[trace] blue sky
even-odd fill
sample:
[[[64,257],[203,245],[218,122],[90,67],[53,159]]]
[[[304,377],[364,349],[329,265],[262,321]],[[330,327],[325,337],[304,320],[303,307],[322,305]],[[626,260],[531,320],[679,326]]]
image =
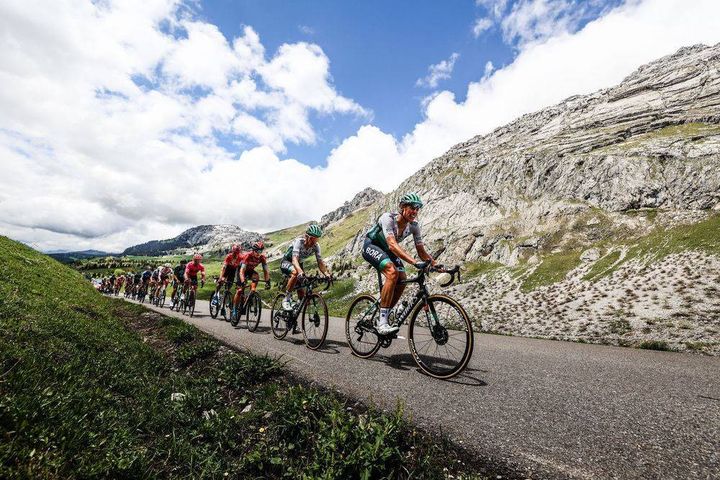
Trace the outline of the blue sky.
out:
[[[101,249],[112,252],[140,242],[173,236],[193,225],[231,223],[253,231],[268,231],[319,218],[368,186],[389,193],[419,169],[454,145],[572,96],[613,86],[640,66],[687,45],[720,42],[718,0],[518,0],[432,1],[122,0],[51,2],[40,0],[6,0],[0,3],[0,152],[4,176],[0,177],[0,233],[45,249]]]
[[[239,35],[243,25],[250,25],[259,35],[268,52],[275,52],[283,43],[310,42],[319,45],[330,59],[332,76],[337,90],[373,113],[372,123],[398,139],[408,132],[422,119],[421,101],[435,90],[447,90],[454,93],[457,101],[464,101],[468,84],[483,78],[487,61],[499,68],[511,62],[518,52],[517,39],[504,41],[502,29],[496,25],[477,37],[472,33],[476,19],[490,17],[492,6],[502,2],[444,1],[367,1],[207,0],[202,2],[197,10],[199,16],[216,25],[229,39]],[[288,144],[288,155],[310,165],[323,165],[331,149],[356,131],[367,119],[344,115],[314,115],[313,123],[319,134],[317,144]],[[435,89],[417,85],[416,81],[426,75],[428,67],[447,59],[453,52],[459,55],[450,77],[439,82]],[[617,0],[581,1],[585,9],[571,29],[576,30],[621,2]],[[503,10],[509,13],[518,2],[507,2]],[[571,10],[574,2],[566,2]]]

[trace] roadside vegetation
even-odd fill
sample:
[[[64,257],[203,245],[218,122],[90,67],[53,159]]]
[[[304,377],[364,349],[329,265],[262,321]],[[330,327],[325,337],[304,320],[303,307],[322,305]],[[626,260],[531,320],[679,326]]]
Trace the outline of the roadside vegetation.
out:
[[[400,405],[394,413],[386,414],[292,380],[275,359],[236,353],[184,322],[147,311],[141,307],[98,295],[79,273],[16,242],[0,237],[1,265],[5,274],[0,280],[0,436],[0,478],[110,477],[115,478],[193,477],[290,478],[442,478],[448,474],[460,474],[481,469],[461,451],[443,441],[436,441],[406,423]]]

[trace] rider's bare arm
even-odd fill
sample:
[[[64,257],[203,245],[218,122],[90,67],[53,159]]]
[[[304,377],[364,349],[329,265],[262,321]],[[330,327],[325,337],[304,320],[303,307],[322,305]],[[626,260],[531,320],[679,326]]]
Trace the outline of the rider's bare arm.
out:
[[[270,279],[270,275],[268,267],[266,262],[264,260],[262,263],[262,266],[264,274],[264,278],[265,282],[268,282]]]
[[[301,267],[299,261],[299,256],[295,255],[293,255],[292,259],[292,263],[294,267],[297,274],[298,275],[304,275],[304,272]]]
[[[326,276],[328,277],[332,275],[331,274],[328,269],[324,261],[320,260],[322,261],[319,261],[318,266],[319,270]]]
[[[416,245],[416,249],[418,253],[418,254],[423,261],[427,261],[431,262],[431,265],[436,265],[436,262],[432,257],[427,251],[425,248],[424,244],[418,244],[420,245]]]
[[[244,262],[243,264],[241,264],[239,276],[240,282],[240,284],[244,284],[244,283],[246,279],[245,277],[246,265]]]
[[[394,235],[386,235],[386,240],[389,248],[391,252],[401,259],[409,263],[414,264],[416,263],[416,260],[407,252],[400,246],[396,239]],[[421,245],[417,246],[420,247]]]

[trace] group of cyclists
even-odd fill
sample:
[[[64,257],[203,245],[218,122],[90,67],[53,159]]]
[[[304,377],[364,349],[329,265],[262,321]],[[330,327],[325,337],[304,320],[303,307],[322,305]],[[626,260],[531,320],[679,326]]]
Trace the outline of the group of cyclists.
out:
[[[400,198],[398,211],[384,212],[367,232],[362,249],[362,258],[377,271],[380,292],[379,299],[363,293],[350,304],[346,320],[346,335],[353,352],[362,358],[369,358],[381,347],[387,347],[397,335],[401,324],[408,320],[408,340],[414,357],[423,371],[439,378],[449,378],[464,369],[472,353],[472,325],[463,308],[453,299],[445,295],[431,295],[425,285],[425,275],[433,271],[451,273],[451,280],[443,285],[450,285],[459,273],[459,266],[449,270],[439,265],[425,247],[418,220],[423,203],[418,193],[407,193]],[[281,259],[280,270],[285,279],[272,307],[271,326],[278,339],[291,329],[298,334],[297,322],[300,317],[307,346],[314,349],[322,345],[327,331],[327,307],[313,287],[326,279],[328,287],[334,277],[322,257],[319,240],[323,235],[322,226],[312,223],[300,237],[293,239]],[[220,310],[227,321],[226,306],[232,310],[228,320],[235,326],[245,312],[249,326],[250,311],[254,311],[255,329],[260,318],[260,301],[255,289],[261,280],[270,288],[270,275],[263,241],[256,241],[246,252],[238,245],[233,245],[223,262],[210,303],[211,315],[214,319]],[[124,283],[126,296],[142,300],[147,293],[154,299],[165,298],[165,291],[172,282],[171,308],[181,303],[183,312],[190,301],[192,316],[198,284],[204,286],[206,275],[201,254],[195,253],[190,262],[183,260],[173,268],[167,263],[153,270],[149,266],[143,271],[110,278],[102,284],[117,295]],[[419,286],[411,305],[406,301],[393,312],[409,282]],[[321,275],[307,276],[303,262],[314,255]],[[401,246],[401,242],[412,235],[417,257]],[[321,331],[317,342],[310,345],[307,330],[314,327]],[[418,271],[418,276],[408,280],[404,263],[412,264]],[[247,282],[252,290],[248,297],[244,294]],[[246,308],[245,301],[258,305],[254,309]],[[285,330],[275,332],[283,322]],[[324,311],[324,324],[319,314]],[[298,300],[292,298],[296,291]]]
[[[398,212],[387,212],[381,215],[374,226],[368,231],[363,246],[362,257],[385,277],[380,297],[380,310],[376,327],[379,334],[387,335],[397,331],[398,327],[387,323],[391,310],[398,302],[404,291],[406,275],[403,260],[419,268],[429,265],[435,265],[435,261],[425,248],[417,219],[419,211],[423,206],[421,198],[415,192],[401,196]],[[190,262],[183,260],[173,268],[168,262],[152,270],[149,265],[142,271],[103,278],[100,291],[117,295],[125,286],[125,297],[140,299],[147,295],[154,299],[160,297],[172,282],[173,287],[172,302],[176,302],[191,290],[196,291],[199,282],[203,287],[205,280],[205,268],[202,263],[202,255],[196,252]],[[224,260],[211,302],[219,302],[219,290],[227,283],[227,287],[237,286],[232,302],[233,316],[241,308],[246,282],[250,281],[250,289],[254,292],[261,278],[257,268],[262,267],[262,278],[269,289],[270,281],[264,242],[258,240],[244,253],[239,245],[233,245]],[[297,282],[305,276],[304,260],[312,256],[316,258],[319,271],[327,278],[332,278],[332,274],[323,259],[318,241],[324,233],[320,225],[311,224],[301,236],[294,239],[282,257],[280,269],[287,279],[282,307],[291,311],[296,304],[292,293],[297,290],[299,299],[305,294],[302,288],[296,288]],[[403,248],[399,242],[412,235],[419,260]]]

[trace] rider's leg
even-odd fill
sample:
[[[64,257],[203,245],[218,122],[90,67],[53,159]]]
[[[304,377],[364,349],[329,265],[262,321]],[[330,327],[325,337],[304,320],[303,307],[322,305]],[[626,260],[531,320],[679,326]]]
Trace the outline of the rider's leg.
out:
[[[403,293],[406,287],[406,284],[400,282],[406,280],[407,276],[405,271],[400,270],[398,273],[398,281],[395,286],[394,293],[390,304],[390,308],[392,308],[397,304]]]
[[[396,286],[398,286],[398,281],[400,277],[400,273],[397,268],[392,262],[388,262],[383,268],[382,272],[385,277],[385,281],[382,288],[380,298],[380,318],[377,326],[387,325],[390,310],[394,304]]]

